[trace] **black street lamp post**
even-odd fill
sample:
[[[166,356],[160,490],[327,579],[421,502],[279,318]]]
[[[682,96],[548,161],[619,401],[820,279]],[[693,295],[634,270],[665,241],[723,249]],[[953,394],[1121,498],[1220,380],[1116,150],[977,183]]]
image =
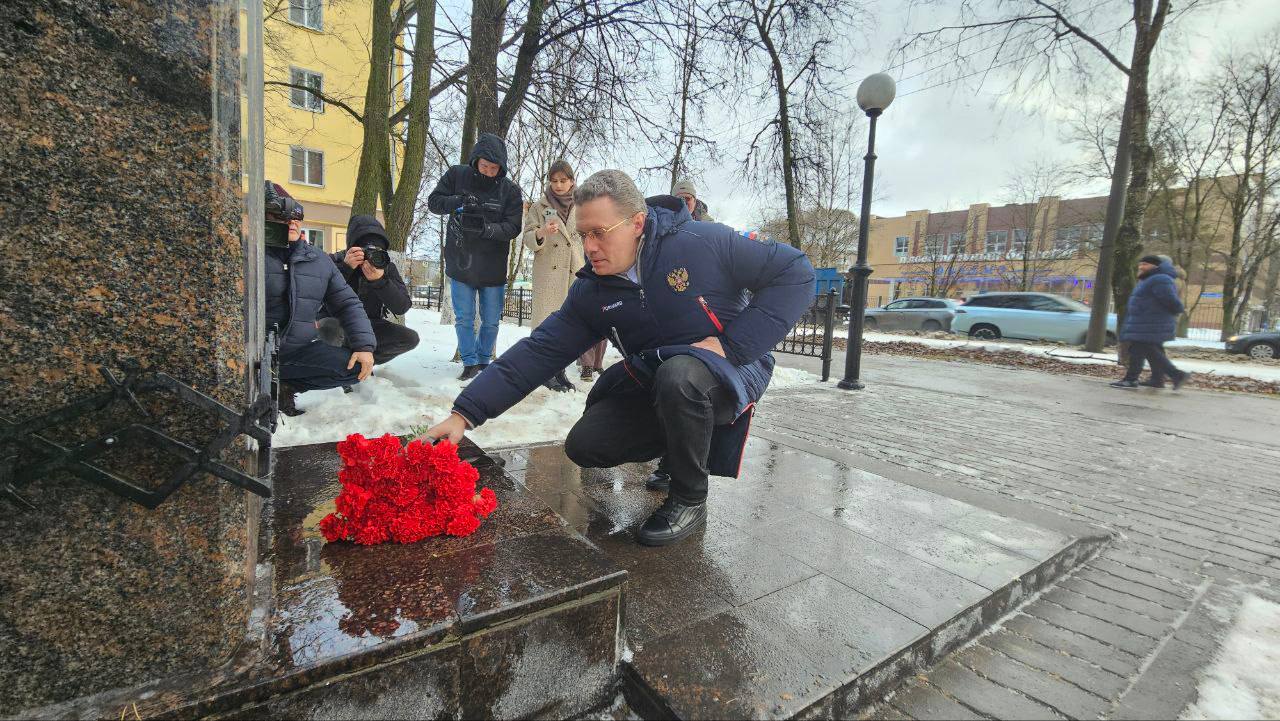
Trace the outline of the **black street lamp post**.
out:
[[[868,291],[868,279],[873,269],[867,264],[870,212],[875,159],[874,146],[877,119],[894,99],[896,92],[895,82],[888,74],[878,73],[868,77],[861,83],[857,92],[857,102],[869,118],[869,131],[867,153],[864,158],[864,171],[856,264],[849,270],[854,277],[854,295],[850,313],[850,335],[846,351],[845,376],[837,385],[842,389],[863,389],[864,385],[860,378],[860,366],[865,314]]]

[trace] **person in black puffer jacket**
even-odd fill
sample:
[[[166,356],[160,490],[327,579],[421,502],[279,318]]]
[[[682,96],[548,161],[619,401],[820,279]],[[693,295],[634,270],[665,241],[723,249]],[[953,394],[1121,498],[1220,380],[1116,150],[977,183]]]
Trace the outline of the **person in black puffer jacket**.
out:
[[[300,239],[300,219],[288,222],[287,243],[284,247],[267,246],[264,260],[265,319],[267,328],[276,327],[279,346],[280,411],[288,416],[300,415],[295,403],[296,393],[352,385],[368,377],[373,367],[376,338],[360,300],[326,255]],[[345,333],[349,349],[337,348],[318,341],[317,318],[324,306],[334,314]],[[282,187],[273,183],[274,192],[285,198],[291,197]]]
[[[356,215],[349,220],[347,235],[347,249],[330,255],[343,277],[362,302],[376,338],[377,346],[373,356],[375,364],[382,365],[417,346],[420,339],[415,331],[387,318],[391,314],[403,316],[413,305],[409,292],[394,262],[379,270],[365,259],[364,247],[375,246],[385,251],[389,249],[389,242],[384,228],[375,217],[368,215]],[[329,317],[320,321],[320,336],[329,345],[346,346],[345,335],[337,318]]]
[[[451,281],[451,292],[459,351],[464,367],[460,380],[471,380],[493,359],[503,302],[510,242],[520,233],[523,205],[521,189],[507,177],[508,163],[505,144],[497,135],[483,133],[470,154],[470,165],[457,165],[448,169],[428,198],[429,212],[449,216],[444,256],[445,271]],[[477,336],[474,320],[478,304],[481,326]]]

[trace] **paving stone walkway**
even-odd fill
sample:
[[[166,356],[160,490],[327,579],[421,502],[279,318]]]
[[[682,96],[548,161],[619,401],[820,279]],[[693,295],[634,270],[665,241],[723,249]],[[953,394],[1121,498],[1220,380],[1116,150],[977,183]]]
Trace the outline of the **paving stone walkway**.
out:
[[[855,393],[809,387],[769,395],[756,419],[764,431],[842,450],[871,464],[887,465],[970,492],[1024,503],[1116,532],[1116,539],[1098,556],[973,645],[903,685],[887,702],[865,713],[873,718],[1176,718],[1196,697],[1196,673],[1210,662],[1243,592],[1280,596],[1280,402],[1211,392],[1169,393],[1115,391],[1094,380],[1038,375],[1033,372],[932,361],[872,358],[866,390]]]

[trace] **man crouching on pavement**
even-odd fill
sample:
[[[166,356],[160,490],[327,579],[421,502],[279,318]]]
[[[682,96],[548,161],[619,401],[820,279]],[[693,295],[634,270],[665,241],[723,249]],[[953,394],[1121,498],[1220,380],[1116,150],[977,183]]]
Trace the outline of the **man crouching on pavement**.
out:
[[[465,431],[503,413],[602,338],[613,341],[625,360],[604,372],[586,398],[586,410],[568,434],[564,451],[581,467],[610,467],[629,462],[646,462],[664,455],[671,475],[667,498],[635,534],[645,546],[678,542],[705,524],[709,474],[737,477],[753,408],[769,384],[775,362],[770,352],[812,303],[815,271],[805,255],[787,245],[750,242],[723,225],[693,221],[686,205],[670,195],[644,199],[632,179],[617,169],[594,174],[576,190],[577,226],[590,264],[579,271],[563,306],[478,376],[456,400],[450,417],[424,432],[423,438],[460,441]]]

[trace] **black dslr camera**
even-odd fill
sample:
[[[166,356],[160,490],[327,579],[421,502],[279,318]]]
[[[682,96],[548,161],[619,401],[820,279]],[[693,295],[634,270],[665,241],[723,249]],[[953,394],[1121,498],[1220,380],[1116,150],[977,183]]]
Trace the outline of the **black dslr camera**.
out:
[[[288,246],[288,225],[291,220],[304,220],[304,210],[302,204],[292,198],[283,196],[276,192],[274,185],[269,179],[265,184],[264,208],[265,224],[265,242],[266,246],[283,247]]]
[[[365,260],[371,264],[374,268],[380,269],[384,269],[389,266],[391,261],[389,252],[376,245],[366,245],[362,246],[357,246],[363,251]]]
[[[464,236],[471,238],[482,238],[485,230],[486,220],[480,202],[474,195],[466,194],[463,198],[463,205],[457,209],[458,224]]]

